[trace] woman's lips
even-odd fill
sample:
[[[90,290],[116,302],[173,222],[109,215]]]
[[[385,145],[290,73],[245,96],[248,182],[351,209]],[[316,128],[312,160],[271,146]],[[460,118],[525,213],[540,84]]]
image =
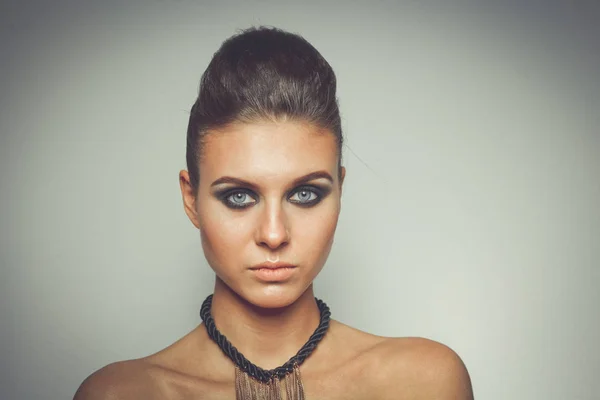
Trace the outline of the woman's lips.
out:
[[[261,264],[251,268],[252,273],[260,280],[266,282],[273,282],[284,281],[290,278],[294,274],[296,267],[292,265],[288,264],[280,263],[269,263],[265,264]]]

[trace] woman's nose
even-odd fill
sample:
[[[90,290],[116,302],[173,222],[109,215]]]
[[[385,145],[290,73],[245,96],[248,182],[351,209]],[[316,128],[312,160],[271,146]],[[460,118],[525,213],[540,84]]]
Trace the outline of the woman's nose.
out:
[[[258,228],[256,241],[259,246],[265,246],[271,249],[276,249],[288,244],[290,239],[288,223],[282,205],[280,203],[266,205],[262,213]]]

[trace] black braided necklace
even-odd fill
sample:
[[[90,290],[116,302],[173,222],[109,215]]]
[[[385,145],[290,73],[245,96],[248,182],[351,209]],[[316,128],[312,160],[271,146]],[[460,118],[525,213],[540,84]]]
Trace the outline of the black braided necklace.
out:
[[[318,326],[308,340],[297,353],[281,366],[271,370],[266,370],[259,367],[247,360],[228,340],[216,327],[211,312],[212,301],[213,295],[211,294],[205,300],[202,305],[200,312],[200,317],[204,321],[209,337],[216,342],[225,355],[228,356],[241,371],[257,381],[268,384],[277,379],[281,379],[295,371],[314,350],[325,335],[329,327],[330,317],[331,314],[328,306],[321,300],[315,298],[320,312],[320,321]]]

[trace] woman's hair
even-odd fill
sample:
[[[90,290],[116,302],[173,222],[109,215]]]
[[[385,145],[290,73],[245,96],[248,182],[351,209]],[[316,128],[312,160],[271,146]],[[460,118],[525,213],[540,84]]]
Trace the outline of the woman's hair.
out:
[[[338,159],[341,166],[341,152],[343,139],[339,109],[336,94],[336,77],[330,65],[312,45],[300,36],[274,28],[249,28],[226,40],[214,55],[201,79],[198,97],[191,109],[187,133],[186,160],[192,186],[197,192],[199,177],[199,159],[202,155],[203,139],[209,132],[223,128],[232,123],[287,119],[312,123],[331,132],[337,140]]]

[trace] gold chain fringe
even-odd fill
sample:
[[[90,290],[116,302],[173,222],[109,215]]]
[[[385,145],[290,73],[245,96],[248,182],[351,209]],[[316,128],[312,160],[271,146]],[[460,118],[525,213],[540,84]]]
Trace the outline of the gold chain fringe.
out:
[[[249,376],[247,373],[243,372],[236,366],[235,371],[235,388],[237,400],[305,400],[303,384],[301,378],[299,367],[296,365],[291,373],[287,374],[281,381],[279,377],[274,377],[270,382],[264,383]],[[283,397],[282,386],[285,386],[285,398]]]

